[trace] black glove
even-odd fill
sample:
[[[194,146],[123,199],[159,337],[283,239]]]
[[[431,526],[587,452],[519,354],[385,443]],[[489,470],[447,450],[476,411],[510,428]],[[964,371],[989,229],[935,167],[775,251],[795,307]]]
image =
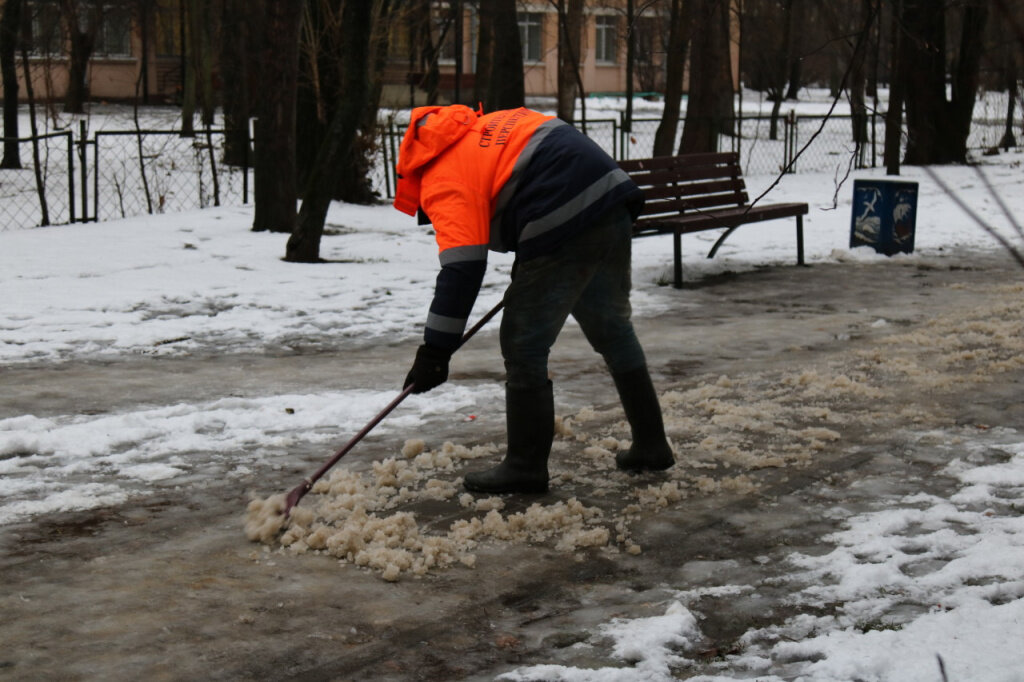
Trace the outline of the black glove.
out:
[[[424,393],[438,386],[447,380],[451,351],[428,345],[423,343],[417,351],[414,363],[405,380],[402,389],[406,388],[411,384],[415,384],[412,393]]]

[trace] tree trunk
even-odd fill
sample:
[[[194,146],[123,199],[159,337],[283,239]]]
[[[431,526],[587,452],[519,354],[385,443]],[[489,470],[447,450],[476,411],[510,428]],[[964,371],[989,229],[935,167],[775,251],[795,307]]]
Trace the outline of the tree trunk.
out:
[[[905,58],[905,42],[907,38],[904,34],[900,21],[903,0],[894,0],[891,29],[891,38],[890,91],[888,107],[885,118],[885,130],[883,159],[888,175],[898,176],[900,172],[902,145],[904,94],[906,78],[903,62]]]
[[[790,33],[790,45],[787,80],[787,89],[784,97],[788,100],[798,100],[801,84],[803,41],[806,13],[804,0],[791,0],[789,7],[790,23],[788,29]]]
[[[390,0],[378,0],[378,9],[370,36],[370,46],[368,51],[369,73],[367,101],[363,107],[363,118],[358,135],[346,159],[339,164],[342,173],[339,183],[336,198],[350,203],[369,204],[380,199],[372,187],[371,172],[379,146],[380,138],[377,131],[380,96],[383,89],[382,75],[388,64],[388,27],[392,24],[390,16],[392,4]]]
[[[653,156],[663,156],[670,155],[674,149],[680,114],[689,21],[685,9],[690,3],[683,0],[672,0],[670,17],[669,40],[666,55],[666,69],[665,102],[662,117],[655,135],[653,150]]]
[[[782,97],[771,97],[772,107],[770,115],[769,128],[769,140],[778,140],[779,121],[782,101]]]
[[[634,88],[636,51],[636,42],[635,29],[637,17],[635,10],[635,0],[627,0],[626,21],[626,94],[625,112],[623,122],[623,128],[625,133],[632,133]]]
[[[342,0],[315,0],[308,6],[300,54],[300,74],[298,96],[297,156],[298,160],[298,185],[303,199],[312,173],[319,160],[318,154],[325,142],[330,124],[336,113],[341,94],[345,89],[341,82],[346,56],[341,34]],[[368,52],[364,58],[368,71],[376,74],[371,78],[367,76],[370,89],[360,122],[356,127],[359,132],[346,155],[337,162],[336,183],[331,198],[352,203],[368,204],[378,199],[371,182],[373,157],[377,147],[377,116],[379,97],[382,87],[378,74],[386,67],[387,27],[390,23],[390,0],[379,0],[375,5],[376,16],[371,15],[372,28],[367,42]]]
[[[194,117],[198,107],[201,121],[204,126],[212,125],[214,116],[212,41],[210,33],[213,25],[212,8],[209,0],[186,0],[183,21],[185,39],[183,47],[186,57],[184,64],[182,112],[182,135],[189,137],[194,136]],[[239,18],[233,17],[230,25],[234,25]]]
[[[493,64],[484,102],[485,110],[490,111],[520,107],[525,104],[524,61],[516,11],[516,0],[482,0],[481,4],[492,4],[493,22],[491,29],[496,48],[493,53]]]
[[[465,40],[464,33],[464,9],[462,5],[462,0],[453,0],[450,4],[453,25],[454,65],[454,84],[452,98],[452,103],[465,103],[463,95],[462,86],[464,69],[463,58]]]
[[[9,169],[22,169],[20,158],[18,100],[19,87],[17,75],[17,47],[22,18],[23,0],[6,0],[0,18],[0,70],[2,70],[3,96],[3,119],[4,133],[3,156],[0,168]]]
[[[958,60],[952,71],[952,98],[946,98],[946,10],[937,10],[932,0],[904,0],[903,24],[907,33],[905,37],[905,70],[908,78],[914,78],[914,87],[906,90],[908,140],[905,164],[926,165],[950,163],[967,163],[967,139],[977,91],[983,28],[987,17],[986,0],[971,0],[964,8]]]
[[[483,0],[478,6],[478,22],[477,55],[473,94],[473,102],[485,102],[493,71],[494,44],[495,45],[493,30],[494,22],[494,15],[492,3],[488,0]]]
[[[1013,43],[1011,39],[1005,48],[1004,61],[1004,72],[1003,76],[1008,98],[1004,133],[998,145],[1006,150],[1017,145],[1013,129],[1016,103],[1019,94],[1017,61]]]
[[[299,54],[299,74],[296,104],[297,130],[296,134],[297,180],[301,199],[319,150],[323,143],[340,89],[341,67],[337,44],[338,36],[331,26],[340,20],[342,0],[312,0],[307,7],[301,32]]]
[[[43,176],[43,164],[41,159],[39,131],[37,121],[35,98],[31,78],[30,63],[26,41],[22,41],[20,47],[22,67],[26,86],[26,96],[28,103],[33,161],[32,167],[34,172],[36,190],[40,208],[40,226],[46,226],[50,224],[48,204],[45,188],[45,182]]]
[[[181,24],[182,76],[181,125],[181,137],[193,137],[195,133],[194,123],[196,104],[196,72],[194,66],[195,33],[192,29],[194,12],[193,3],[186,0],[180,4],[182,14],[180,18]]]
[[[575,104],[578,93],[577,85],[579,76],[583,18],[583,0],[567,0],[558,0],[558,22],[559,26],[557,94],[557,117],[569,123],[574,123]]]
[[[438,59],[441,48],[441,38],[435,43],[433,33],[432,3],[428,0],[422,0],[414,3],[417,13],[415,24],[418,34],[416,41],[419,46],[419,62],[423,75],[420,86],[426,93],[428,106],[438,104],[439,96],[440,74]]]
[[[680,154],[717,151],[719,134],[730,132],[733,113],[732,105],[734,90],[730,64],[729,0],[698,0],[695,4],[695,12],[691,45],[690,88],[686,119],[680,147]]]
[[[97,6],[81,6],[77,0],[62,0],[61,4],[63,19],[70,43],[68,83],[65,98],[64,110],[68,113],[84,113],[84,104],[89,98],[88,67],[95,43],[95,37],[102,10]]]
[[[223,0],[221,20],[220,61],[225,137],[223,162],[232,165],[241,166],[249,164],[249,119],[251,112],[249,98],[249,73],[248,68],[251,22],[249,13],[255,11],[248,0]]]
[[[769,97],[773,104],[770,121],[769,132],[769,140],[778,140],[778,121],[782,103],[785,98],[785,92],[789,83],[790,67],[793,60],[793,36],[794,22],[792,8],[795,0],[784,0],[779,4],[781,33],[780,42],[773,64],[768,67],[771,73],[771,80],[768,91]]]
[[[259,118],[256,123],[254,197],[254,231],[292,232],[296,223],[296,203],[297,199],[295,137],[296,83],[298,71],[298,47],[303,5],[293,0],[267,0],[265,4],[265,21],[263,43],[258,68],[262,76]]]
[[[341,162],[350,152],[364,119],[364,111],[370,91],[369,80],[370,37],[373,26],[373,4],[359,0],[345,0],[342,12],[340,41],[342,62],[342,77],[341,90],[332,120],[309,177],[295,229],[288,241],[285,260],[293,262],[320,262],[319,247],[328,208],[340,175]]]
[[[870,29],[870,42],[866,50],[870,50],[870,59],[867,68],[866,96],[872,99],[874,103],[874,110],[878,109],[879,94],[878,87],[881,53],[881,46],[884,22],[885,7],[890,4],[876,0],[868,0],[874,4],[875,19]]]
[[[204,126],[211,126],[214,120],[215,104],[213,81],[213,49],[211,32],[214,26],[212,3],[208,0],[189,0],[190,4],[191,31],[193,36],[191,43],[192,49],[192,67],[195,72],[194,84],[202,122]]]
[[[966,163],[967,151],[967,144],[980,82],[980,71],[982,56],[985,51],[985,29],[988,18],[990,0],[971,0],[964,5],[958,57],[953,73],[950,103],[957,137],[957,151]]]
[[[948,163],[959,161],[952,149],[953,126],[949,116],[946,94],[946,73],[945,10],[936,11],[932,0],[904,0],[902,22],[906,31],[904,38],[904,66],[908,80],[913,79],[915,87],[906,90],[906,110],[908,137],[905,163],[922,165]]]
[[[851,109],[852,139],[857,150],[857,166],[863,168],[865,147],[869,142],[868,131],[868,113],[866,100],[867,80],[867,50],[870,43],[869,36],[864,34],[861,40],[854,42],[855,46],[850,54],[848,96]],[[872,31],[872,0],[861,0],[861,13],[857,25],[852,27],[849,35],[855,35],[860,31]]]

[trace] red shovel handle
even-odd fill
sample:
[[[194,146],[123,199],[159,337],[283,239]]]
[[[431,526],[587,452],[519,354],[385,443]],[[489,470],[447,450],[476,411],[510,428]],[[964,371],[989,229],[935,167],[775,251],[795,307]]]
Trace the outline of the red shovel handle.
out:
[[[295,507],[316,482],[357,444],[409,395],[414,391],[415,384],[410,384],[380,412],[374,417],[349,441],[312,475],[290,491],[285,500],[284,516],[288,517],[292,508]],[[503,306],[502,300],[496,306],[487,313],[471,328],[464,334],[457,348],[461,348],[481,328],[500,311]]]

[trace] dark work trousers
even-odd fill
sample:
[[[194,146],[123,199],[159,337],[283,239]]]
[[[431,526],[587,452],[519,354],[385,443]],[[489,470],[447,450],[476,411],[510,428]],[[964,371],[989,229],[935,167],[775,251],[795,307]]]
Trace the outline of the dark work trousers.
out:
[[[630,320],[631,258],[632,221],[627,210],[621,207],[612,211],[590,228],[560,244],[553,252],[517,264],[515,276],[505,293],[500,338],[508,385],[510,389],[529,389],[543,387],[548,381],[548,359],[550,351],[569,314],[573,315],[592,347],[601,354],[612,374],[620,374],[646,365],[645,357]]]

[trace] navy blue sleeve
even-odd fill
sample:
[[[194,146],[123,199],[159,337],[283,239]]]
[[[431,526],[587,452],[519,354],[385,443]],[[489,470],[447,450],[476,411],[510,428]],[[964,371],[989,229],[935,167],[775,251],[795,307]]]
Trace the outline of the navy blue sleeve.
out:
[[[424,342],[429,345],[448,350],[453,351],[459,346],[470,314],[480,289],[486,269],[486,260],[473,259],[444,263],[437,277],[434,296],[430,307],[424,334]]]

